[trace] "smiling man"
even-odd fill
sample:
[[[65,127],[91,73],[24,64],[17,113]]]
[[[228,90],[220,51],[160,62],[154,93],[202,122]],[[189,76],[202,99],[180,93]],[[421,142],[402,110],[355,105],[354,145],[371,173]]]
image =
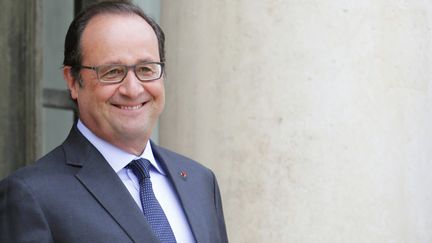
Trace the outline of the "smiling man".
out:
[[[155,145],[150,140],[152,130],[165,105],[164,78],[165,59],[164,54],[164,34],[160,27],[138,7],[126,1],[101,2],[88,8],[78,15],[71,24],[66,37],[63,73],[72,98],[78,103],[79,117],[65,142],[31,166],[18,170],[0,183],[0,242],[92,242],[228,242],[227,238],[219,190],[214,174],[208,169],[190,159]]]

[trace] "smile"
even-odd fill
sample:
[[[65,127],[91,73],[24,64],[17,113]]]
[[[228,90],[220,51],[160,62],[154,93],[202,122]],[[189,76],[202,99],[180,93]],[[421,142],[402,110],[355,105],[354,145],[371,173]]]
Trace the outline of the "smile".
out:
[[[144,105],[142,104],[138,104],[140,105],[132,106],[126,106],[118,105],[117,107],[124,110],[135,110],[139,109]]]

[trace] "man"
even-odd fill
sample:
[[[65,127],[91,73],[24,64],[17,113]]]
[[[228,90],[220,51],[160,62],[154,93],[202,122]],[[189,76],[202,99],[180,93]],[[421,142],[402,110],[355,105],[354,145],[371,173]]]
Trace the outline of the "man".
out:
[[[212,172],[196,162],[153,144],[149,139],[153,128],[164,107],[164,34],[158,25],[133,4],[124,2],[103,2],[88,8],[78,15],[70,25],[65,42],[65,52],[63,73],[72,98],[78,103],[79,118],[64,143],[29,167],[17,171],[0,183],[0,242],[10,243],[31,242],[104,242],[228,242],[227,238],[218,185]]]

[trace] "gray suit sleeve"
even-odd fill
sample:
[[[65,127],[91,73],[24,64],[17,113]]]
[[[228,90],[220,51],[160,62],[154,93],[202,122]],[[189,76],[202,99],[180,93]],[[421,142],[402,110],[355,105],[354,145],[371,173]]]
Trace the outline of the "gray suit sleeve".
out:
[[[44,216],[44,214],[36,198],[32,192],[30,187],[23,181],[15,177],[10,177],[0,182],[0,242],[29,243],[43,242],[48,243],[53,242],[48,224]]]

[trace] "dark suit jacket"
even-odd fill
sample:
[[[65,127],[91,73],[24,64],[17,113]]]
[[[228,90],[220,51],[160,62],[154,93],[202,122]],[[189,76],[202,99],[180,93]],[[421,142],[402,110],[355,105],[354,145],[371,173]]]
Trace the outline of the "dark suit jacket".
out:
[[[35,242],[39,243],[56,242],[97,243],[158,242],[139,208],[120,179],[103,157],[87,139],[74,126],[65,142],[31,166],[18,170],[0,183],[0,243],[9,243]],[[177,193],[197,243],[212,242],[228,242],[227,238],[219,190],[214,174],[208,169],[190,159],[152,144],[153,152],[157,160],[165,170]],[[182,171],[187,173],[186,177],[179,176]]]

